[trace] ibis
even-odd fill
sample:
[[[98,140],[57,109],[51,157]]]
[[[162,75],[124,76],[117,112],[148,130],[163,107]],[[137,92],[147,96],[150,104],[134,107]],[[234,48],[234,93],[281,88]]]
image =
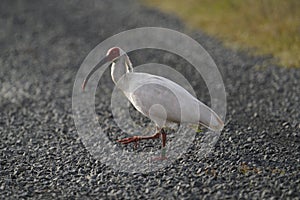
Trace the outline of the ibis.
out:
[[[148,73],[136,72],[134,70],[131,62],[125,51],[118,47],[113,47],[108,50],[106,55],[87,75],[82,85],[83,91],[91,76],[102,66],[107,63],[111,64],[111,77],[116,86],[120,89],[135,108],[137,110],[150,119],[156,124],[156,131],[153,135],[147,136],[134,136],[118,140],[121,144],[137,143],[137,141],[161,138],[162,143],[162,147],[166,147],[166,140],[167,136],[164,128],[167,122],[199,124],[213,131],[222,131],[224,124],[220,117],[210,108],[192,95],[188,91],[178,84],[166,78]]]

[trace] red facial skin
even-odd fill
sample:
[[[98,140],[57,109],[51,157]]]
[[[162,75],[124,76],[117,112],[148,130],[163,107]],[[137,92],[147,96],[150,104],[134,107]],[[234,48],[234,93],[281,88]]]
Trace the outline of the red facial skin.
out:
[[[107,53],[107,56],[110,61],[112,61],[116,58],[120,56],[120,49],[118,47],[114,47],[110,49],[109,49]]]

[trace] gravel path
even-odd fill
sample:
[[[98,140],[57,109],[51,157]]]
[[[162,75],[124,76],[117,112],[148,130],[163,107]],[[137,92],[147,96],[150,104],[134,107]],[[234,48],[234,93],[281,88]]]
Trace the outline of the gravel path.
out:
[[[275,66],[265,65],[266,57],[251,57],[245,53],[225,49],[220,42],[200,32],[189,32],[181,21],[171,16],[140,6],[137,2],[128,0],[116,1],[106,0],[100,1],[1,1],[0,6],[0,132],[0,199],[11,199],[32,197],[34,199],[63,197],[70,199],[79,197],[100,198],[168,199],[177,197],[182,198],[237,198],[258,199],[262,198],[299,199],[300,183],[300,70],[280,68]],[[201,43],[213,57],[223,76],[228,100],[226,126],[212,153],[203,158],[197,155],[201,136],[197,137],[188,151],[167,168],[148,174],[129,174],[116,172],[92,157],[81,142],[77,134],[72,115],[72,89],[76,73],[83,59],[94,46],[108,37],[123,30],[146,26],[157,26],[166,27],[186,33]],[[205,101],[209,101],[206,91],[197,84],[197,78],[191,70],[182,70],[183,62],[171,56],[164,56],[148,50],[143,53],[132,53],[133,63],[137,65],[142,63],[153,62],[164,63],[179,69],[191,82],[199,97]],[[98,101],[97,111],[104,120],[109,132],[116,126],[111,118],[109,95],[114,87],[106,70],[101,86],[105,94]]]

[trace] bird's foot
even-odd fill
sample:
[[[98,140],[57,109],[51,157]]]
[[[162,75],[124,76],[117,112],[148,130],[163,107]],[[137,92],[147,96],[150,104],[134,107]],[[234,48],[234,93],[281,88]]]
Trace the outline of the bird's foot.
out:
[[[123,144],[128,144],[134,142],[135,144],[135,149],[137,147],[138,143],[138,142],[140,139],[140,137],[138,136],[134,136],[132,137],[126,138],[116,141]]]

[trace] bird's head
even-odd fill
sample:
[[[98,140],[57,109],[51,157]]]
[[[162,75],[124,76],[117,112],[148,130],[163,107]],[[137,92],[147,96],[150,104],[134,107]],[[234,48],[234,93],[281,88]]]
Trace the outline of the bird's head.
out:
[[[118,47],[112,47],[114,48],[110,48],[107,52],[106,56],[108,59],[108,61],[112,62],[118,59],[121,55],[125,54],[125,52],[121,49]]]
[[[120,57],[127,54],[126,53],[126,52],[121,49],[122,48],[116,47],[111,47],[107,52],[105,57],[91,70],[85,79],[82,85],[82,89],[84,90],[87,83],[90,78],[95,71],[96,71],[102,66],[107,63],[117,62]]]

